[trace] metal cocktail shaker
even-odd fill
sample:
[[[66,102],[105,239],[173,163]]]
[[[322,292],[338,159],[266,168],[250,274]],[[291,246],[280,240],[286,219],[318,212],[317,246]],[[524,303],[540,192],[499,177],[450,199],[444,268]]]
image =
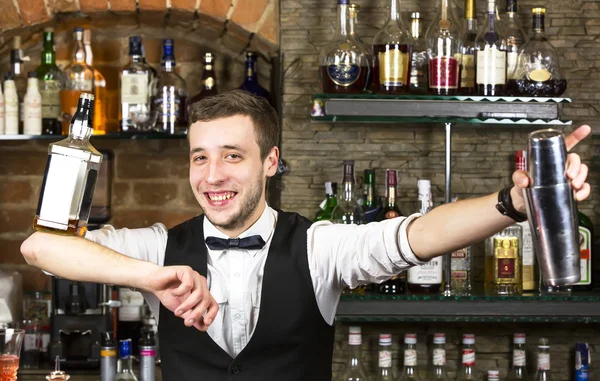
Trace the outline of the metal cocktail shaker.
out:
[[[531,228],[533,243],[537,260],[546,284],[554,286],[563,286],[573,284],[580,280],[580,257],[577,210],[573,191],[566,176],[567,149],[561,132],[551,129],[537,130],[529,134],[528,155],[529,159],[528,170],[530,181],[529,187],[524,190],[528,219]]]

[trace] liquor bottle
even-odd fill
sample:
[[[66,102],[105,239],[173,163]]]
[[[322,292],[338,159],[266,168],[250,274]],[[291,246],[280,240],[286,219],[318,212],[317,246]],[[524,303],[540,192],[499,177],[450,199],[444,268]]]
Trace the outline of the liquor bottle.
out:
[[[593,273],[593,266],[595,262],[595,258],[593,258],[593,245],[594,239],[593,224],[589,217],[580,211],[578,209],[579,225],[580,260],[581,276],[580,281],[572,286],[573,291],[590,291],[594,288],[595,281]]]
[[[26,135],[42,135],[42,99],[38,87],[37,72],[28,72],[28,84],[27,91],[24,98],[24,124],[23,133]]]
[[[137,130],[149,130],[154,127],[153,118],[151,114],[149,99],[149,87],[151,79],[151,73],[150,66],[144,62],[142,51],[142,41],[140,36],[130,36],[129,41],[129,53],[130,59],[129,64],[120,72],[120,80],[121,96],[120,100],[121,130],[125,132]]]
[[[348,22],[349,18],[348,16],[349,0],[338,0],[336,33],[332,41],[325,45],[320,51],[318,62],[320,68],[322,87],[324,93],[344,94],[355,93],[362,93],[365,89],[368,82],[370,70],[370,53],[357,41],[350,34]]]
[[[457,377],[457,381],[474,381],[478,379],[478,378],[475,372],[476,352],[475,349],[475,336],[472,334],[463,334],[462,347],[462,357],[461,368]]]
[[[496,5],[495,0],[487,0],[487,17],[483,28],[476,38],[477,54],[476,61],[477,63],[476,76],[477,94],[483,96],[496,96],[504,94],[506,85],[506,41],[497,24],[500,20],[496,20]]]
[[[155,381],[156,375],[155,376],[156,368],[156,341],[154,337],[154,332],[151,330],[144,330],[141,336],[139,343],[140,371],[140,381]]]
[[[53,28],[45,28],[43,38],[43,49],[41,55],[41,65],[37,68],[37,72],[39,84],[39,90],[42,97],[42,122],[43,134],[59,135],[63,132],[59,119],[61,116],[60,91],[64,89],[65,85],[65,79],[64,74],[55,63],[54,34]]]
[[[362,208],[355,198],[354,160],[346,160],[343,162],[344,166],[343,187],[342,196],[338,201],[338,203],[332,212],[331,222],[345,224],[365,224],[365,217]]]
[[[409,87],[409,78],[413,39],[408,31],[403,24],[400,15],[398,4],[398,0],[390,0],[390,13],[384,25],[375,36],[372,43],[373,55],[373,73],[374,91],[378,93],[391,94],[398,94],[407,92]]]
[[[575,346],[575,381],[587,381],[590,379],[589,374],[589,363],[591,362],[589,346],[587,343],[577,342]]]
[[[374,379],[377,381],[394,381],[392,369],[392,334],[380,334],[379,337],[378,372],[377,377]]]
[[[246,51],[245,73],[245,77],[244,81],[238,89],[244,90],[258,96],[266,98],[268,100],[270,100],[270,96],[269,91],[264,88],[260,85],[258,81],[257,60],[258,58],[256,53],[251,51]]]
[[[357,326],[349,326],[349,354],[345,369],[340,380],[347,381],[368,381],[367,373],[363,365],[361,354],[362,341],[361,338],[361,328]]]
[[[349,33],[352,38],[362,45],[363,49],[366,51],[371,51],[370,47],[362,40],[358,34],[358,14],[360,10],[360,5],[353,3],[348,6],[348,23]],[[373,59],[369,59],[370,63]]]
[[[404,337],[404,365],[402,374],[398,380],[401,381],[418,380],[417,365],[417,335],[413,333],[407,333]]]
[[[428,90],[428,67],[427,42],[421,30],[422,20],[420,12],[412,12],[410,16],[411,27],[411,33],[413,40],[413,44],[411,56],[410,75],[410,85],[409,92],[415,94],[425,94]]]
[[[364,172],[364,187],[362,204],[365,217],[366,223],[376,221],[381,208],[378,204],[376,195],[375,184],[375,173],[373,169],[366,169]]]
[[[71,62],[64,70],[65,78],[65,88],[60,91],[60,100],[62,111],[62,135],[69,135],[70,122],[78,109],[78,102],[82,93],[87,93],[94,94],[94,73],[92,68],[88,66],[85,60],[86,55],[83,40],[84,28],[74,28],[73,36],[75,43],[73,51],[73,58]]]
[[[50,144],[48,150],[49,154],[36,213],[33,224],[35,230],[51,232],[56,234],[82,236],[86,233],[96,180],[102,159],[102,155],[89,143],[89,139],[92,134],[93,120],[94,95],[87,93],[81,93],[77,109],[73,117],[69,135],[66,139]]]
[[[514,224],[495,234],[485,240],[485,292],[491,295],[522,295],[522,230],[521,226]]]
[[[21,45],[21,37],[15,36],[13,39],[13,46],[10,57],[11,63],[11,69],[17,92],[19,103],[19,131],[22,131],[24,119],[24,97],[27,90],[28,80],[27,75],[23,69],[23,64],[25,60],[29,61],[29,57],[24,57]]]
[[[337,182],[325,182],[325,189],[326,197],[320,205],[320,208],[315,217],[315,221],[330,220],[333,210],[337,204]]]
[[[463,296],[471,295],[472,289],[471,264],[471,247],[467,247],[453,251],[450,256],[451,264],[451,290],[454,295]]]
[[[488,370],[487,375],[487,381],[499,381],[499,371],[497,370]]]
[[[2,86],[0,86],[0,134],[5,134],[5,113],[4,96],[2,90]]]
[[[525,346],[526,342],[526,338],[525,334],[521,333],[515,333],[513,337],[513,354],[512,367],[508,376],[507,381],[525,381],[529,380],[527,373],[526,362],[526,350]]]
[[[522,287],[524,292],[531,292],[537,290],[538,286],[537,277],[538,272],[535,265],[535,254],[530,226],[528,221],[523,221],[516,224],[522,227]],[[522,171],[527,171],[527,150],[518,150],[515,155],[515,170]]]
[[[476,73],[475,60],[477,49],[476,39],[478,34],[478,29],[476,15],[476,4],[475,0],[465,0],[464,21],[461,36],[461,60],[460,83],[460,94],[467,95],[476,95],[476,90],[475,77]]]
[[[114,381],[136,381],[138,380],[133,370],[132,365],[132,346],[131,339],[119,340],[119,353],[120,371],[118,371],[114,378]]]
[[[449,4],[449,0],[439,0],[438,14],[430,25],[426,33],[426,38],[428,46],[429,70],[429,92],[438,95],[454,95],[458,92],[459,84],[460,43],[457,19],[453,16],[453,12]]]
[[[172,39],[165,39],[163,42],[163,55],[161,61],[161,70],[154,84],[152,91],[152,108],[158,115],[157,130],[167,133],[172,134],[184,132],[187,128],[186,123],[185,107],[187,95],[187,87],[186,83],[180,75],[175,72],[176,63],[174,53],[174,43]]]
[[[410,293],[416,294],[427,293],[438,293],[442,285],[442,258],[438,257],[431,260],[427,263],[420,266],[413,266],[408,270],[407,283],[407,287]],[[418,180],[418,196],[420,204],[420,212],[423,216],[431,210],[433,205],[431,191],[431,185],[429,180]]]
[[[117,345],[116,341],[113,337],[112,332],[102,332],[100,344],[100,381],[113,381],[114,378],[117,372]]]
[[[16,86],[13,77],[13,73],[9,72],[5,72],[4,89],[4,119],[5,123],[4,128],[4,134],[10,135],[19,134],[19,101]]]
[[[397,186],[398,180],[397,171],[392,169],[386,169],[386,190],[385,201],[382,209],[377,218],[378,221],[389,219],[401,216],[402,214],[397,203]]]
[[[519,51],[527,38],[519,20],[517,10],[517,0],[506,0],[507,12],[507,16],[504,20],[504,33],[506,37],[507,54],[507,82],[515,79]]]
[[[558,52],[555,48],[549,41],[544,32],[544,19],[546,8],[533,8],[533,33],[529,40],[525,43],[519,52],[517,66],[514,76],[515,79],[509,81],[508,88],[508,92],[514,95],[523,96],[557,97],[563,94],[567,86],[567,81],[561,76]]]
[[[537,348],[538,348],[537,357],[537,370],[533,381],[552,381],[552,378],[550,368],[550,352],[548,340],[547,338],[539,338]]]
[[[203,72],[201,89],[197,94],[190,98],[189,103],[187,107],[188,113],[187,111],[188,118],[189,116],[190,108],[189,107],[196,102],[209,96],[216,95],[218,94],[218,90],[216,80],[216,76],[214,66],[214,62],[215,58],[213,53],[209,52],[204,54],[203,61],[204,68]]]
[[[94,93],[95,99],[94,108],[94,134],[101,135],[106,134],[107,130],[107,117],[106,80],[100,71],[93,66],[93,52],[91,46],[91,29],[85,29],[83,37],[85,52],[85,63],[93,70],[94,80]]]
[[[431,373],[427,376],[427,381],[449,381],[446,369],[446,354],[445,345],[446,339],[444,333],[435,333],[433,340],[432,360],[432,364]]]

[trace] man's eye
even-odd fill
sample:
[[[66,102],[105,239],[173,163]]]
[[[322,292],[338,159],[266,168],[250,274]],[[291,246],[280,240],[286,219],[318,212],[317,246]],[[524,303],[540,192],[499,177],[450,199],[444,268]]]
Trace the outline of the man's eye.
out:
[[[241,157],[240,155],[236,154],[228,154],[226,157],[230,159],[240,159]]]
[[[204,156],[197,156],[193,158],[193,161],[196,162],[205,160],[207,158]]]

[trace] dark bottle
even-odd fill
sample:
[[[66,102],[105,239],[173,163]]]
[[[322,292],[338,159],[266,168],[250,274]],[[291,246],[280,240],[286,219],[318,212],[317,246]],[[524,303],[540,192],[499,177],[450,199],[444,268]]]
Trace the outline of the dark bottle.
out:
[[[258,83],[257,71],[256,67],[257,63],[257,57],[256,53],[251,51],[246,51],[245,75],[245,79],[243,83],[238,89],[244,90],[258,96],[266,98],[268,100],[270,100],[270,96],[269,92]]]
[[[189,107],[193,104],[200,100],[210,96],[217,95],[218,93],[215,70],[214,67],[214,62],[215,56],[209,52],[205,54],[203,59],[204,69],[202,79],[202,83],[200,91],[197,94],[190,98],[188,106],[188,118],[189,116]]]
[[[349,0],[338,0],[336,33],[333,39],[321,49],[318,60],[320,69],[322,87],[323,93],[344,94],[353,94],[362,93],[365,89],[368,82],[371,67],[370,60],[370,54],[363,46],[360,42],[354,39],[350,32],[349,23]]]
[[[593,245],[594,239],[593,224],[589,217],[580,211],[578,211],[579,221],[579,242],[580,246],[581,276],[580,281],[572,286],[573,291],[590,291],[593,289],[596,282],[594,275],[593,266],[598,266],[595,262],[596,258],[593,257]]]
[[[477,48],[476,67],[476,74],[477,94],[483,96],[493,96],[504,95],[506,84],[506,41],[497,24],[495,0],[488,0],[487,18],[483,28],[477,37],[476,42]]]
[[[533,8],[533,33],[531,37],[523,46],[519,53],[516,71],[515,70],[514,79],[509,80],[507,92],[513,95],[520,96],[558,97],[564,93],[567,87],[567,81],[561,77],[558,52],[549,41],[544,32],[544,26],[545,8]]]
[[[372,169],[366,169],[364,172],[364,182],[363,197],[362,204],[365,215],[365,219],[367,223],[371,222],[376,221],[381,208],[378,204],[376,195],[375,184],[375,171]]]
[[[460,83],[459,92],[463,95],[475,95],[476,91],[475,82],[476,69],[475,59],[477,48],[476,44],[477,32],[476,5],[475,0],[465,0],[465,18],[461,35],[461,58]]]
[[[53,28],[45,28],[43,38],[43,49],[41,53],[41,64],[36,70],[39,81],[39,91],[42,98],[42,134],[60,135],[62,132],[62,126],[59,120],[61,114],[60,95],[60,91],[65,87],[65,78],[63,73],[58,67],[55,62],[55,54],[53,37],[54,33]]]

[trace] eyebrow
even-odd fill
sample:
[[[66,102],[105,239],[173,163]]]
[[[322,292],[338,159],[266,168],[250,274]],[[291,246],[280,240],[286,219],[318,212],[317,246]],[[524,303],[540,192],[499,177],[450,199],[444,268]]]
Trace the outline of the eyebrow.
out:
[[[218,147],[220,148],[218,149],[225,150],[237,150],[243,153],[246,153],[246,149],[245,151],[241,146],[237,145],[222,145]],[[205,149],[201,147],[196,147],[190,150],[190,154],[193,154],[199,152],[206,150]]]

